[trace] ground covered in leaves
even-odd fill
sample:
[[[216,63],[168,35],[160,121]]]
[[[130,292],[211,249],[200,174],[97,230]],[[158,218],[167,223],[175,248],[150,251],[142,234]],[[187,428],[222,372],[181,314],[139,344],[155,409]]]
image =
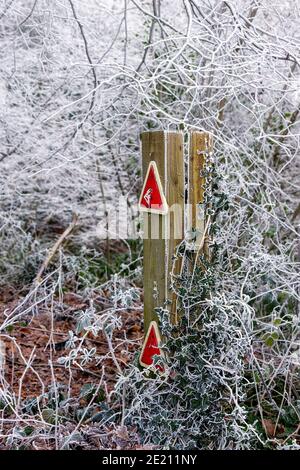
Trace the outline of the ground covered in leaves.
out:
[[[5,360],[3,376],[13,397],[11,409],[0,402],[2,425],[0,443],[0,449],[20,448],[49,449],[57,448],[55,436],[46,438],[47,428],[54,425],[58,414],[61,434],[66,436],[66,448],[139,448],[140,442],[136,430],[112,424],[115,420],[109,418],[106,433],[97,424],[105,413],[111,418],[115,410],[110,400],[119,371],[110,354],[108,344],[101,331],[96,337],[91,333],[78,333],[77,315],[88,307],[88,301],[80,295],[67,291],[63,296],[63,303],[55,299],[56,309],[39,308],[38,314],[29,313],[14,323],[1,337],[5,350]],[[141,310],[127,308],[120,311],[121,326],[114,332],[113,339],[114,356],[122,370],[135,356],[140,347],[143,336],[141,317]],[[87,351],[93,349],[95,357],[102,358],[98,365],[96,360],[87,361],[83,367],[80,362],[67,366],[62,361],[68,351],[68,341],[75,335],[83,341],[82,345]],[[10,291],[3,291],[0,300],[0,321],[1,325],[22,300],[22,296],[16,300]],[[109,302],[109,292],[95,297],[93,303],[97,309],[104,309]],[[17,409],[23,413],[18,419]],[[73,432],[76,428],[80,429],[80,433]]]

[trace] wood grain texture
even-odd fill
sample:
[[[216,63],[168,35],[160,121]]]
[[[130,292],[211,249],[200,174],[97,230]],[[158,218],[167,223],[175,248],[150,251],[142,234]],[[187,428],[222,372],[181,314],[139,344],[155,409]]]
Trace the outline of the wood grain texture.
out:
[[[184,193],[185,189],[184,172],[183,137],[182,133],[169,133],[167,141],[167,199],[170,209],[167,222],[169,231],[169,236],[167,254],[168,257],[167,262],[168,277],[167,296],[170,301],[170,314],[172,323],[177,323],[177,299],[175,293],[170,290],[170,271],[175,276],[179,275],[181,270],[181,259],[177,259],[173,264],[173,256],[175,253],[177,245],[184,239]]]
[[[166,133],[160,131],[142,133],[141,137],[142,143],[143,171],[143,177],[145,177],[150,161],[156,162],[169,209],[175,203],[182,209],[181,213],[177,210],[175,216],[172,210],[166,215],[143,213],[144,235],[144,257],[143,268],[144,290],[144,327],[146,332],[151,321],[158,320],[154,308],[163,307],[167,298],[171,300],[170,311],[173,322],[176,316],[176,300],[170,291],[170,273],[172,266],[172,259],[176,246],[183,239],[184,172],[183,149],[182,133]],[[174,225],[177,225],[177,237],[174,237]],[[180,273],[180,266],[176,266],[175,271]]]
[[[190,135],[189,173],[188,194],[189,212],[188,217],[188,230],[196,230],[196,237],[194,243],[194,251],[197,251],[201,243],[204,232],[206,217],[204,203],[204,193],[205,177],[201,174],[205,167],[206,154],[212,151],[212,135],[206,132],[192,132]]]

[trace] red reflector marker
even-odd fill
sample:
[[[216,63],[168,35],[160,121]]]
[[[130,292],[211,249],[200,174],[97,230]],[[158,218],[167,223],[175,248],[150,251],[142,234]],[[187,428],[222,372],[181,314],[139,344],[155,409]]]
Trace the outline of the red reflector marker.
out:
[[[139,201],[139,207],[140,211],[152,213],[163,214],[167,214],[168,210],[168,206],[164,195],[162,186],[158,170],[155,162],[151,161],[148,168],[143,187]]]
[[[161,340],[159,330],[156,321],[151,321],[144,341],[140,358],[140,364],[145,367],[153,364],[153,355],[163,355],[159,347],[159,344]],[[163,367],[156,364],[156,368],[163,372]]]

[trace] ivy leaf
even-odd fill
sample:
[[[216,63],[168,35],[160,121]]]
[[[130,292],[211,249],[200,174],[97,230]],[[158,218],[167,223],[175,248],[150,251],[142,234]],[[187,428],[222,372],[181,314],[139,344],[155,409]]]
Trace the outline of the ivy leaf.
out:
[[[273,337],[272,336],[268,336],[265,340],[265,344],[269,347],[271,347],[274,345],[274,341],[275,342]]]
[[[44,420],[45,421],[50,424],[55,424],[55,411],[53,409],[49,408],[46,408],[42,410],[42,416]]]

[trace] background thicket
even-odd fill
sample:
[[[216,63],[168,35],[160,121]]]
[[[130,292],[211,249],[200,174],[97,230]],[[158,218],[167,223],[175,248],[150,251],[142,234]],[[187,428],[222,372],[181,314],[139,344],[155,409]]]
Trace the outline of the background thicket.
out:
[[[0,7],[0,309],[1,315],[0,338],[6,350],[6,365],[1,369],[0,412],[0,440],[2,448],[88,448],[156,446],[214,448],[299,447],[300,406],[299,361],[299,179],[299,4],[291,0],[203,0],[2,0]],[[214,257],[205,274],[199,269],[192,280],[187,272],[173,285],[180,295],[181,323],[177,329],[169,325],[164,305],[159,311],[163,331],[169,339],[165,346],[172,360],[164,376],[149,375],[138,367],[137,357],[142,337],[142,297],[140,224],[136,204],[141,182],[139,132],[153,129],[210,131],[214,137],[214,151],[211,160],[214,189],[206,197],[214,212]],[[106,233],[109,214],[117,209],[130,220],[131,234]],[[62,233],[64,238],[52,257],[48,255]]]

